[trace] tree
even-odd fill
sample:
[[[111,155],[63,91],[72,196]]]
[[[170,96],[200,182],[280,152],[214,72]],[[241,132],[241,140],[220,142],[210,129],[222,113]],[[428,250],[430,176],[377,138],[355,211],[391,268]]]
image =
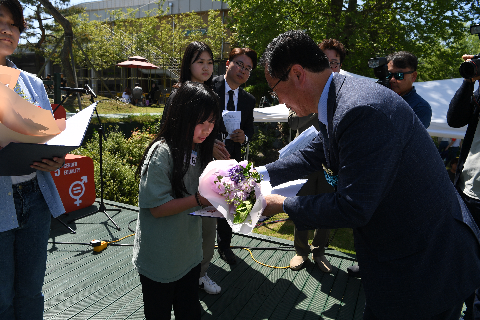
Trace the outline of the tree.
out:
[[[211,48],[216,59],[221,57],[222,42],[230,42],[233,36],[228,34],[227,27],[223,22],[218,12],[210,11],[207,16],[203,17],[194,12],[175,15],[167,15],[167,12],[162,10],[162,1],[157,9],[146,12],[146,17],[138,18],[138,10],[112,11],[106,21],[90,21],[86,15],[80,16],[77,20],[71,19],[74,31],[82,50],[74,45],[74,51],[78,63],[88,67],[85,61],[90,60],[97,71],[113,66],[117,63],[124,60],[133,55],[139,55],[145,57],[151,62],[159,66],[172,67],[180,62],[185,48],[191,41],[205,41]]]
[[[434,48],[440,45],[450,47],[466,34],[465,22],[480,18],[479,1],[463,0],[380,0],[270,0],[226,0],[231,9],[230,27],[237,32],[240,43],[248,45],[261,54],[269,42],[280,33],[294,29],[305,30],[316,42],[320,42],[325,38],[336,38],[344,44],[348,52],[343,68],[349,71],[366,76],[374,75],[367,65],[368,59],[377,56],[384,56],[392,52],[402,50],[412,51],[420,58],[435,54]]]
[[[63,37],[63,46],[60,55],[61,64],[68,83],[71,87],[75,85],[73,68],[72,63],[72,52],[73,30],[70,22],[66,16],[78,13],[78,9],[71,9],[59,8],[68,4],[70,0],[59,0],[55,1],[55,6],[51,1],[45,0],[34,1],[32,0],[22,0],[23,4],[31,8],[34,14],[26,17],[27,23],[30,27],[24,37],[27,41],[27,47],[34,50],[35,52],[44,54],[48,51],[47,47],[52,47],[52,41],[55,36],[55,28],[53,24],[47,22],[50,18],[45,16],[46,12],[62,26],[63,31],[63,35],[56,35]],[[36,39],[37,43],[32,43],[30,39]],[[35,28],[35,22],[38,26]]]
[[[61,58],[62,66],[68,85],[72,87],[76,87],[74,72],[73,67],[71,62],[72,56],[72,49],[73,39],[74,35],[71,23],[62,15],[58,9],[54,7],[50,1],[46,0],[38,0],[45,8],[63,28],[64,32],[64,37],[63,48],[61,52]]]
[[[438,44],[432,48],[433,53],[431,55],[427,55],[420,59],[419,64],[420,64],[419,71],[419,80],[424,81],[439,79],[460,78],[459,69],[460,64],[465,61],[461,57],[465,54],[479,54],[480,50],[480,40],[477,35],[465,34],[464,37],[447,47],[445,44]],[[445,65],[444,61],[451,61]]]

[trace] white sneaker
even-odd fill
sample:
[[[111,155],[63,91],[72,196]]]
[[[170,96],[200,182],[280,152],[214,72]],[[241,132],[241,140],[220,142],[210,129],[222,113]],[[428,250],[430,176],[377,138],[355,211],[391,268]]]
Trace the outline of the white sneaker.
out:
[[[199,278],[199,286],[200,288],[205,290],[208,294],[217,294],[221,292],[221,287],[217,285],[214,281],[209,278],[207,274],[203,275],[205,276]]]

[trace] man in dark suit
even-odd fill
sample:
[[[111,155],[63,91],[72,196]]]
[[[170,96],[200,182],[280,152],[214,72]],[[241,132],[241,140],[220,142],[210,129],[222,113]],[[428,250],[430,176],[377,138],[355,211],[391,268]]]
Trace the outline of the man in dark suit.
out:
[[[253,110],[255,106],[255,98],[250,94],[244,91],[240,86],[248,80],[250,73],[257,65],[257,55],[254,50],[247,48],[234,48],[229,55],[229,59],[226,64],[226,71],[225,76],[218,76],[213,79],[213,83],[214,91],[219,95],[221,107],[222,105],[225,111],[237,111],[241,112],[241,120],[239,128],[230,133],[230,137],[225,140],[224,145],[221,141],[217,141],[214,148],[214,157],[217,159],[234,159],[240,162],[242,159],[241,146],[247,144],[252,137],[254,132],[254,123]],[[218,251],[221,258],[231,265],[236,263],[235,256],[230,247],[232,231],[226,219],[218,219],[217,226],[217,239]],[[228,135],[225,126],[222,122],[222,133],[224,137]],[[223,145],[229,153],[227,154],[221,152]]]
[[[358,262],[362,267],[362,281],[366,298],[364,319],[459,319],[464,300],[480,285],[480,232],[468,210],[451,183],[436,149],[425,128],[406,102],[394,92],[369,80],[358,79],[333,73],[324,54],[306,34],[300,31],[290,31],[279,36],[269,44],[262,58],[267,82],[279,99],[301,117],[315,112],[319,113],[320,130],[316,139],[304,149],[258,169],[273,186],[302,177],[323,167],[328,176],[327,180],[335,187],[335,192],[306,196],[285,198],[279,195],[268,195],[264,215],[270,216],[280,212],[286,212],[299,230],[317,228],[353,228]]]
[[[313,238],[310,246],[308,242],[308,230],[299,231],[295,226],[294,231],[294,245],[296,254],[290,261],[290,268],[296,271],[301,269],[308,258],[309,253],[312,252],[312,258],[318,266],[322,272],[330,273],[333,267],[325,256],[325,246],[328,246],[329,229],[315,229]],[[340,72],[342,64],[346,55],[346,51],[342,43],[335,39],[325,39],[318,45],[328,58],[330,66],[333,72]],[[333,192],[332,186],[327,183],[322,169],[307,176],[308,180],[297,194],[298,196],[313,195],[319,193]],[[302,132],[312,126],[319,130],[318,114],[314,113],[304,117],[298,117],[294,111],[290,110],[288,119],[288,123],[293,130],[297,130],[297,136]]]

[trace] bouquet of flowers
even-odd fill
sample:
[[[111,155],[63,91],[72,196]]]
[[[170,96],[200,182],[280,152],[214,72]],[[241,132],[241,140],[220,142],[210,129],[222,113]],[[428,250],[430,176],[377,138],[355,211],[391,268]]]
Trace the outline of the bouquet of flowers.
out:
[[[209,163],[199,179],[199,191],[201,195],[208,199],[213,206],[229,222],[234,232],[250,233],[258,221],[266,205],[261,189],[261,177],[259,173],[253,170],[252,164],[245,161],[238,163],[234,160],[219,160]],[[209,207],[207,211],[213,209]]]
[[[256,201],[255,191],[255,187],[258,187],[261,181],[260,174],[252,169],[252,163],[248,163],[244,161],[230,168],[225,176],[220,174],[215,177],[214,184],[210,187],[217,193],[225,197],[226,202],[233,205],[235,209],[233,224],[243,223],[252,209]]]

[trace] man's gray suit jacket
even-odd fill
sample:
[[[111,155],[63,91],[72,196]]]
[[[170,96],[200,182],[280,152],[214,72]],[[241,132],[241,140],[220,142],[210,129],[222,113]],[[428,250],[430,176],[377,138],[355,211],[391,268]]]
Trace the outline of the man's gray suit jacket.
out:
[[[367,304],[380,319],[418,319],[437,314],[460,303],[480,285],[480,262],[479,231],[470,214],[451,183],[433,142],[426,130],[407,103],[394,92],[371,81],[334,74],[328,97],[328,129],[322,124],[317,138],[305,149],[266,166],[273,186],[302,177],[325,166],[338,176],[337,192],[300,197],[287,198],[284,203],[285,212],[290,216],[299,230],[319,228],[353,228],[357,257],[361,270]]]

